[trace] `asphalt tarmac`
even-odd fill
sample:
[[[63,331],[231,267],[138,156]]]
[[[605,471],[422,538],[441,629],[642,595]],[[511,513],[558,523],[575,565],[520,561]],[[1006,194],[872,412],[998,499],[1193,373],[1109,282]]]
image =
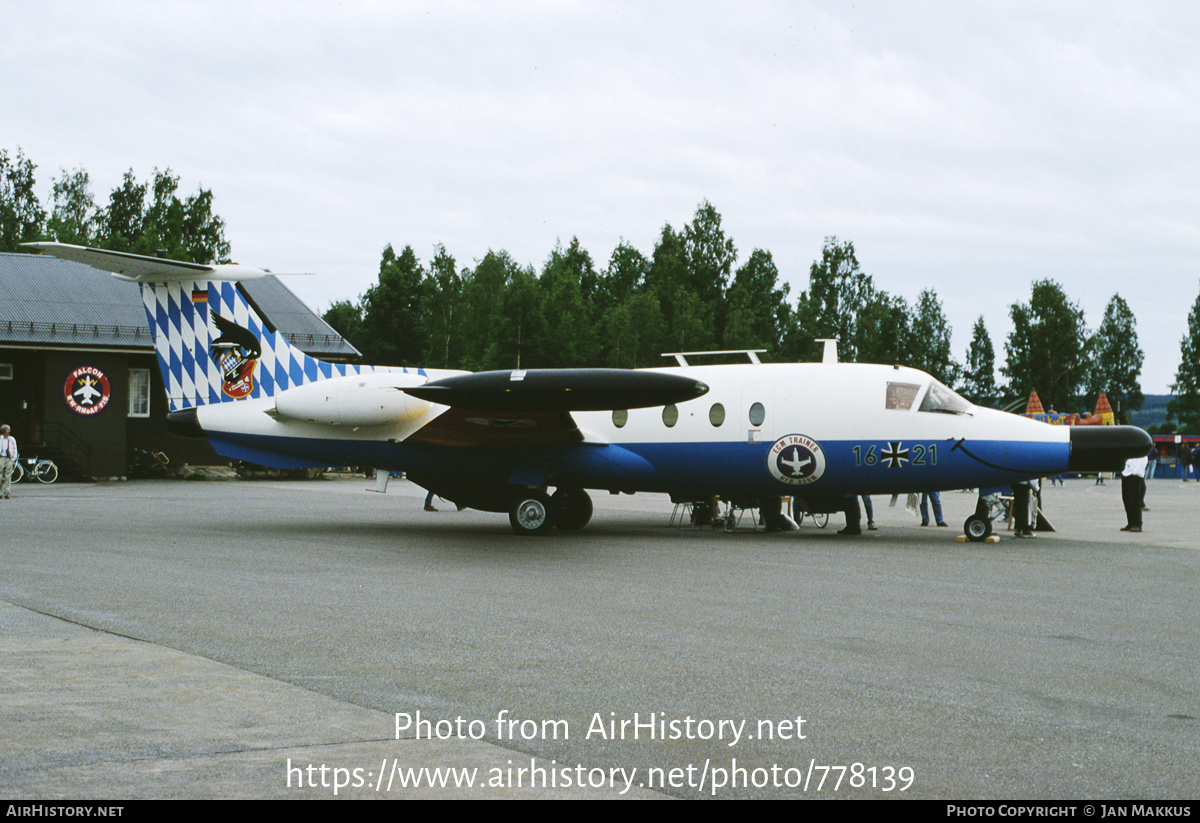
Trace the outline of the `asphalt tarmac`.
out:
[[[1074,480],[1043,493],[1056,533],[992,544],[955,542],[975,497],[944,493],[949,528],[921,527],[912,514],[874,498],[879,531],[849,539],[805,521],[798,532],[774,534],[667,528],[672,506],[662,496],[595,497],[596,516],[585,531],[532,538],[515,536],[502,514],[422,510],[423,490],[395,480],[382,496],[362,477],[311,481],[141,482],[14,486],[14,499],[1,503],[0,796],[13,799],[539,797],[1098,799],[1195,799],[1200,771],[1200,630],[1196,520],[1200,484],[1151,481],[1144,533],[1125,533],[1119,481]]]

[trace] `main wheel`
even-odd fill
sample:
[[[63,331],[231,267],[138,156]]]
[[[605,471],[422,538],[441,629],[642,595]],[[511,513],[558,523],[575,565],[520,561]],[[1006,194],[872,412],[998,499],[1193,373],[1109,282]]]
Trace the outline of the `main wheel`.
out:
[[[550,510],[550,499],[543,493],[535,492],[521,497],[510,512],[510,523],[512,527],[518,534],[529,535],[545,535],[553,526]]]
[[[38,461],[35,470],[35,475],[39,481],[45,484],[50,484],[55,482],[58,478],[59,471],[57,465],[50,460]]]
[[[568,530],[578,530],[584,528],[590,520],[593,512],[593,504],[587,492],[580,488],[558,488],[550,499],[552,510],[552,518],[554,525],[561,529]]]
[[[964,522],[964,532],[968,540],[975,542],[983,542],[992,532],[992,524],[990,520],[976,515],[973,515]]]

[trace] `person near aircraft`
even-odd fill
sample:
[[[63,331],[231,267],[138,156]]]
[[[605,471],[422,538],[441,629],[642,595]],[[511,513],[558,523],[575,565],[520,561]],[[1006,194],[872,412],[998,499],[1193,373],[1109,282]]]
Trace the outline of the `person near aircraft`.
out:
[[[878,531],[877,527],[873,517],[873,506],[870,495],[862,495],[862,502],[867,518],[867,527],[868,531]]]
[[[928,506],[932,505],[934,520],[937,526],[942,527],[948,526],[944,519],[939,492],[930,492],[921,494],[920,507],[920,511],[922,519],[921,526],[930,526]]]
[[[18,457],[17,441],[11,434],[11,429],[8,424],[0,425],[0,499],[11,499],[11,481]]]
[[[861,518],[862,514],[859,502],[859,497],[856,495],[850,495],[845,498],[844,512],[846,523],[845,527],[836,533],[840,535],[853,536],[857,536],[862,534],[861,523]]]
[[[1019,538],[1035,538],[1030,516],[1030,504],[1033,491],[1032,481],[1016,482],[1012,485],[1013,499],[1013,507],[1012,511],[1015,535]]]
[[[1127,524],[1120,530],[1130,532],[1141,532],[1143,523],[1143,512],[1146,486],[1144,476],[1147,459],[1145,456],[1128,459],[1121,476],[1122,501],[1124,506],[1127,518]]]

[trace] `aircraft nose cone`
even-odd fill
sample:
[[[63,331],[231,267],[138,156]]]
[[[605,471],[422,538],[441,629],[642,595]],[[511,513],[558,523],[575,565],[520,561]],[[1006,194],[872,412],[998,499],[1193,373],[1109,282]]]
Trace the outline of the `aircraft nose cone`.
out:
[[[1069,471],[1118,471],[1124,468],[1126,460],[1147,455],[1152,445],[1152,439],[1149,434],[1140,428],[1132,426],[1078,426],[1070,428],[1070,444]]]

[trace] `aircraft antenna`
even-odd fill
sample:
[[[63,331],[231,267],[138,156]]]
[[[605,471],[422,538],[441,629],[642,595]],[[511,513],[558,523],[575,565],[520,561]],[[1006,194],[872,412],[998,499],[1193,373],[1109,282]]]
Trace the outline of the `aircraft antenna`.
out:
[[[822,362],[826,364],[838,364],[837,343],[837,339],[819,339],[816,341],[824,344]]]

